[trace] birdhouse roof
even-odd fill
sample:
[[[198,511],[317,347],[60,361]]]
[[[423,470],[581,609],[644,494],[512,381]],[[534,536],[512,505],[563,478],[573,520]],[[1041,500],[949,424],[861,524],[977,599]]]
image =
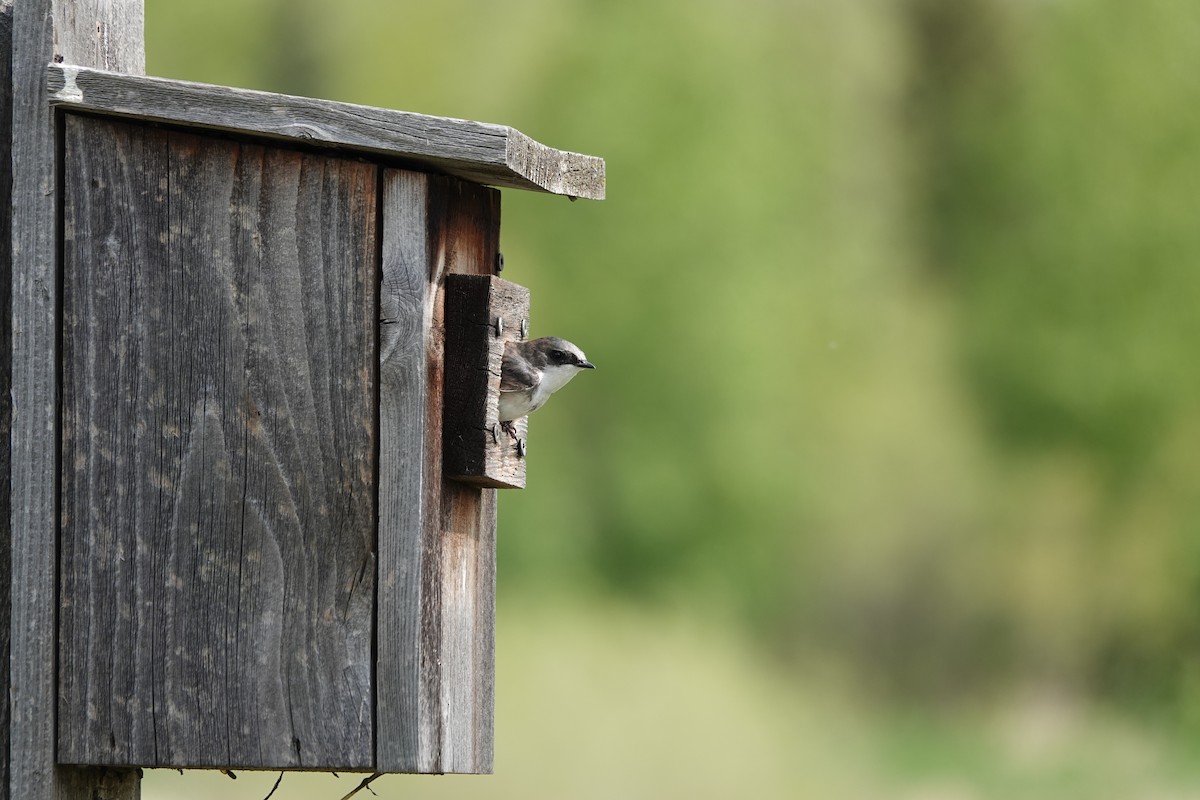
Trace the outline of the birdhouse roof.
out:
[[[605,164],[602,158],[547,147],[511,127],[325,100],[161,78],[143,77],[64,64],[49,64],[47,78],[50,100],[57,107],[211,130],[392,158],[397,162],[451,174],[476,183],[602,200],[605,193]]]

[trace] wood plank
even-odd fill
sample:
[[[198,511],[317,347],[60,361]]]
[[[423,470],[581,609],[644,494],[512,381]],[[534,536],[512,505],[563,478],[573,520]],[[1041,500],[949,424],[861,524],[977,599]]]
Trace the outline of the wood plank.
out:
[[[13,111],[12,62],[13,10],[10,0],[3,0],[0,4],[0,269],[3,273],[0,277],[0,443],[10,442],[12,409],[11,400],[11,372],[12,176],[12,115]],[[12,555],[10,485],[11,466],[9,446],[0,445],[0,689],[0,737],[0,799],[9,797],[9,767],[8,744],[11,718],[8,687],[10,672],[11,567]]]
[[[605,188],[604,159],[550,148],[509,127],[266,92],[107,72],[69,64],[50,64],[45,75],[52,103],[63,107],[148,120],[288,140],[309,145],[340,148],[387,156],[484,184],[539,191],[591,199],[603,199]]]
[[[491,773],[493,760],[495,579],[496,489],[473,487],[441,477],[440,558],[440,644],[442,732],[442,771],[465,773]],[[460,181],[443,180],[432,182],[431,206],[443,210],[433,235],[436,250],[447,274],[490,275],[499,251],[500,193]],[[434,328],[444,331],[443,302],[435,307]],[[440,431],[427,445],[433,447],[440,443]],[[439,346],[438,360],[445,359]]]
[[[377,629],[377,677],[376,682],[377,770],[388,772],[437,772],[438,758],[432,744],[440,740],[437,698],[440,690],[430,651],[421,647],[440,617],[437,595],[422,595],[422,571],[436,566],[434,547],[425,537],[434,530],[423,521],[440,502],[440,484],[425,463],[430,458],[440,459],[440,451],[426,451],[430,382],[437,377],[427,358],[434,345],[433,315],[442,264],[430,254],[428,236],[428,175],[417,172],[385,169],[383,182],[382,259],[380,342],[378,537],[379,567]]]
[[[495,488],[524,488],[527,417],[514,422],[515,437],[501,429],[498,417],[502,361],[509,343],[522,341],[529,325],[529,292],[527,288],[494,276],[448,275],[445,284],[446,346],[446,372],[443,435],[445,474],[454,480]]]
[[[384,170],[383,322],[381,328],[381,413],[377,711],[377,770],[383,772],[490,772],[492,762],[494,615],[495,491],[446,481],[442,474],[442,411],[444,376],[444,276],[449,273],[488,274],[497,256],[499,225],[499,192],[451,178]]]
[[[44,800],[103,796],[111,800],[137,797],[139,781],[134,770],[107,784],[96,772],[63,769],[55,766],[56,631],[57,425],[58,245],[55,119],[44,80],[45,65],[58,55],[73,63],[129,73],[141,72],[141,0],[103,0],[73,7],[54,0],[22,0],[14,5],[12,52],[12,145],[11,393],[13,413],[11,432],[11,578],[12,594],[9,693],[12,714],[8,731],[9,797],[25,800]]]
[[[56,4],[55,57],[61,56],[70,63],[90,66],[136,75],[145,75],[144,20],[144,0],[70,0],[64,3],[60,0]]]
[[[376,168],[371,164],[69,115],[66,124],[63,369],[63,471],[60,760],[75,763],[278,768],[369,769],[373,766],[372,679],[375,502]]]
[[[66,120],[64,237],[62,437],[64,443],[61,488],[60,592],[59,757],[64,762],[118,764],[155,763],[154,710],[162,696],[137,661],[155,659],[154,626],[140,622],[141,615],[153,612],[143,587],[148,550],[157,546],[156,531],[138,510],[160,504],[161,487],[148,487],[139,472],[162,471],[158,458],[147,464],[146,450],[159,439],[149,427],[150,384],[142,373],[158,342],[149,335],[164,324],[147,318],[147,265],[169,265],[167,197],[159,178],[168,170],[169,148],[166,135],[148,136],[128,125],[103,126],[75,117]]]

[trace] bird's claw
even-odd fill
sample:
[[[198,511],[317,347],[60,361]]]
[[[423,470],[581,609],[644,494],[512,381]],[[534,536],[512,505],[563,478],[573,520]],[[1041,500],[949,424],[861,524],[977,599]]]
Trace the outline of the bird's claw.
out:
[[[501,427],[513,440],[517,440],[518,438],[517,432],[513,421],[503,421],[500,423]]]

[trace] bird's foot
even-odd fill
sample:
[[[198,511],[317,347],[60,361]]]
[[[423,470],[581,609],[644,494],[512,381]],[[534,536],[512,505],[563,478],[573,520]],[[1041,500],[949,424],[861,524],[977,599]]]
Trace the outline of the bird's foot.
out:
[[[501,427],[513,440],[517,440],[518,438],[517,432],[513,421],[503,421],[500,423]]]

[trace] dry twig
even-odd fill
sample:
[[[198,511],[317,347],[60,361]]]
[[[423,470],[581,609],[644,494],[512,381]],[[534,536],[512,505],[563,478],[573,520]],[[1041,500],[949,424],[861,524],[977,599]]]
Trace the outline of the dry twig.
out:
[[[274,794],[280,785],[284,775],[284,771],[281,771],[279,776],[268,794],[263,800],[269,800]]]
[[[374,773],[361,781],[359,785],[341,798],[340,800],[349,800],[364,789],[368,789],[374,795],[374,791],[369,789],[369,784],[381,776],[384,773]]]

